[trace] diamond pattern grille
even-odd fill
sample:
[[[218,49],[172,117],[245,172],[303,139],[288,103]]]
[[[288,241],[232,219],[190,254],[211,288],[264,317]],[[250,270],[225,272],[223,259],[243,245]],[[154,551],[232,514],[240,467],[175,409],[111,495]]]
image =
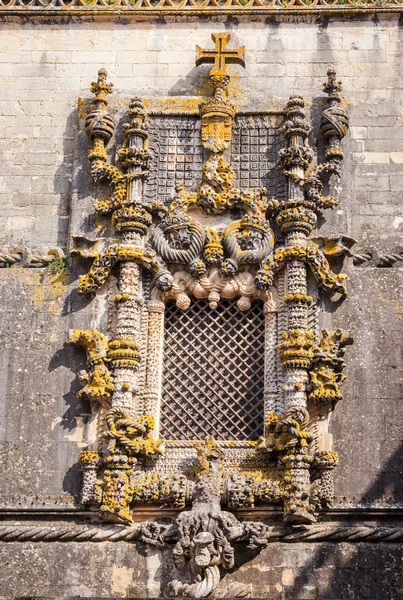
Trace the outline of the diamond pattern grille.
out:
[[[221,301],[216,309],[210,309],[206,300],[195,300],[185,313],[177,308],[174,302],[168,302],[166,310],[162,401],[161,414],[161,436],[166,439],[197,439],[212,435],[217,439],[227,440],[256,439],[262,434],[264,373],[264,317],[261,303],[254,303],[248,312],[243,312],[238,309],[235,301]]]

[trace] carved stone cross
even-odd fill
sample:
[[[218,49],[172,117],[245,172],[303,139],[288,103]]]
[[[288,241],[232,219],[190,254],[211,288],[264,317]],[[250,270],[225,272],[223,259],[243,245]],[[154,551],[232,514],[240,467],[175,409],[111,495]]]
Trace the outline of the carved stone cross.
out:
[[[227,44],[231,37],[231,33],[220,33],[218,34],[212,33],[211,37],[215,45],[215,50],[204,50],[200,47],[196,46],[197,53],[196,66],[203,64],[214,64],[214,66],[210,72],[210,76],[226,76],[226,64],[238,64],[245,67],[244,54],[244,46],[236,49],[228,49]]]

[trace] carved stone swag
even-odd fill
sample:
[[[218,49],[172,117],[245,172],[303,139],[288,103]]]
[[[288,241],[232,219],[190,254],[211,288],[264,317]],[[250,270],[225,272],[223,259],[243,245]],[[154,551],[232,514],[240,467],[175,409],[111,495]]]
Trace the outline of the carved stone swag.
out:
[[[265,547],[272,539],[273,526],[259,521],[239,521],[232,511],[281,505],[286,523],[310,525],[319,509],[331,505],[333,494],[332,470],[338,461],[328,429],[330,413],[341,398],[345,346],[352,342],[347,332],[323,330],[320,340],[309,316],[317,312],[313,296],[308,294],[308,267],[317,287],[345,296],[344,275],[333,273],[319,244],[309,238],[323,209],[335,207],[339,201],[322,193],[331,175],[339,178],[343,156],[340,144],[349,127],[339,94],[342,88],[331,68],[324,88],[328,103],[322,114],[321,133],[325,142],[325,162],[317,164],[308,141],[311,130],[302,96],[291,96],[284,109],[282,130],[286,144],[277,157],[288,184],[285,199],[268,198],[266,188],[237,188],[234,171],[228,161],[236,109],[226,96],[230,80],[226,64],[244,65],[243,48],[227,49],[230,34],[212,34],[215,50],[197,49],[196,64],[213,63],[209,75],[213,96],[200,103],[201,141],[206,153],[200,186],[194,191],[181,184],[169,204],[145,200],[144,189],[153,158],[149,150],[149,120],[143,100],[135,98],[130,103],[123,145],[117,154],[119,167],[109,163],[106,149],[116,126],[106,107],[113,88],[102,69],[90,90],[96,95],[85,123],[89,144],[89,159],[93,180],[111,193],[99,195],[94,207],[97,213],[111,216],[114,236],[99,242],[89,272],[80,278],[79,294],[94,294],[108,281],[112,307],[109,332],[72,330],[70,341],[87,349],[87,369],[79,375],[83,385],[79,395],[90,401],[102,424],[98,447],[82,451],[79,457],[83,471],[82,504],[130,527],[139,506],[150,503],[180,511],[176,521],[143,523],[142,540],[158,546],[174,542],[173,559],[183,578],[171,580],[165,593],[174,597],[243,597],[252,594],[248,585],[219,586],[223,574],[234,566],[234,541],[248,541],[251,547]],[[195,299],[207,299],[211,311],[224,299],[235,300],[239,311],[249,311],[252,303],[261,303],[265,321],[264,430],[259,439],[192,439],[191,430],[184,440],[159,439],[165,303],[174,300],[178,308],[185,312]],[[74,254],[88,256],[76,238]]]

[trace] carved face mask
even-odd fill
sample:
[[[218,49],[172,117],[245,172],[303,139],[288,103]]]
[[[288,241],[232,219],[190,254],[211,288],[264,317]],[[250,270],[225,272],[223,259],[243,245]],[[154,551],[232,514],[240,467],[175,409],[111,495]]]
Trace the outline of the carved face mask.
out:
[[[212,542],[207,543],[209,544],[201,543],[195,543],[195,562],[198,567],[205,568],[209,566],[213,557],[215,553],[214,546]]]

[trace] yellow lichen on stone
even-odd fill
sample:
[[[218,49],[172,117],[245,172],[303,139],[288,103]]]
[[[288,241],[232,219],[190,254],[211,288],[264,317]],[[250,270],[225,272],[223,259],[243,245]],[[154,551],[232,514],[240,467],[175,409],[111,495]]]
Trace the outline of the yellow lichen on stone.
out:
[[[87,353],[87,371],[80,371],[79,376],[80,380],[84,385],[83,389],[78,392],[78,396],[85,398],[91,401],[95,400],[99,401],[106,400],[110,398],[114,388],[111,375],[105,364],[107,359],[108,347],[108,342],[105,336],[95,328],[88,330],[70,330],[70,342],[77,345],[85,348]]]
[[[94,466],[98,464],[100,457],[98,451],[90,450],[84,450],[78,455],[78,459],[81,465],[86,466]]]
[[[7,277],[21,281],[24,285],[30,303],[33,308],[38,311],[56,314],[61,312],[63,307],[65,297],[67,293],[67,286],[69,277],[67,267],[55,273],[37,269],[15,268],[10,269],[4,269],[2,272],[2,277]]]

